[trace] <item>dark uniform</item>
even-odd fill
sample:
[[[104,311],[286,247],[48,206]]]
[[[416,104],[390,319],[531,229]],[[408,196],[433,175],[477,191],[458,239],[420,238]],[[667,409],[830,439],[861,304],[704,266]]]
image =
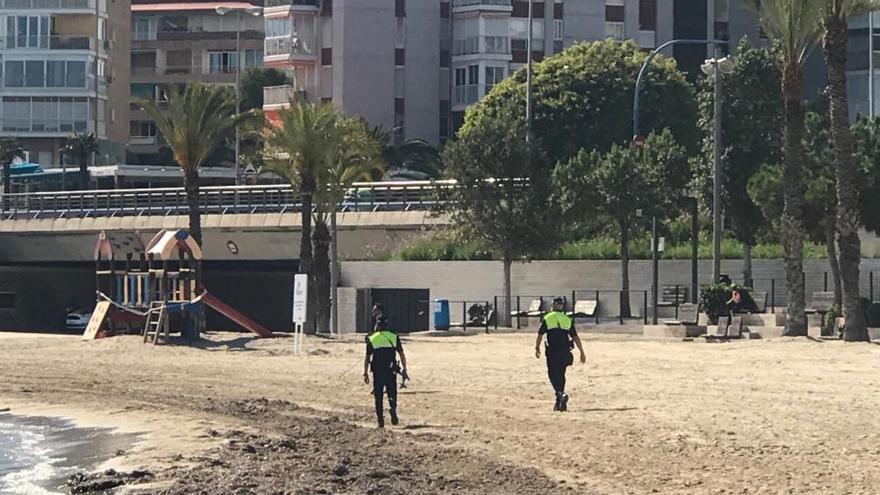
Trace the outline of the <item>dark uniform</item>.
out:
[[[557,397],[555,410],[565,410],[567,399],[565,395],[566,373],[566,368],[573,363],[573,356],[571,351],[574,347],[573,339],[577,334],[571,318],[562,312],[552,311],[544,314],[538,334],[546,337],[545,354],[549,378]]]
[[[370,367],[373,377],[373,390],[375,401],[375,409],[380,428],[384,426],[383,403],[383,393],[387,393],[392,424],[397,424],[398,420],[396,408],[397,404],[396,363],[396,353],[403,351],[401,340],[393,332],[385,330],[376,330],[366,337],[366,355],[370,363]]]

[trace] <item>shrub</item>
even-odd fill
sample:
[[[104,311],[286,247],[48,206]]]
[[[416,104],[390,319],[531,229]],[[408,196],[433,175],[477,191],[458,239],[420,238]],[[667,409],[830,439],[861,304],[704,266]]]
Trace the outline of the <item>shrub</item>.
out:
[[[732,291],[737,290],[741,296],[740,308],[749,311],[756,311],[757,307],[747,288],[732,284],[731,285],[721,283],[702,288],[700,294],[701,308],[705,311],[711,324],[717,324],[719,317],[722,315],[728,314],[729,310],[727,303],[731,297]]]

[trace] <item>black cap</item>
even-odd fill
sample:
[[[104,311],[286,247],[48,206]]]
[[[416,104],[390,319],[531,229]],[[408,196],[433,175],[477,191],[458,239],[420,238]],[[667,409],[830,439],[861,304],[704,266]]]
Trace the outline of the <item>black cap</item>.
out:
[[[373,311],[384,311],[384,305],[381,303],[375,303],[372,308]]]
[[[561,297],[557,297],[553,299],[553,304],[564,304],[564,299]]]

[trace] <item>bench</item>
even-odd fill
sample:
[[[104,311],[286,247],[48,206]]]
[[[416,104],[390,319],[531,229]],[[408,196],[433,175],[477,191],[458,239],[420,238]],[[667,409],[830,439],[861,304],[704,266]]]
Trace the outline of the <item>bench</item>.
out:
[[[813,292],[811,300],[806,311],[807,314],[823,314],[829,312],[835,301],[834,292]]]
[[[527,310],[523,311],[512,310],[510,313],[511,316],[516,317],[537,316],[541,316],[543,313],[543,301],[540,299],[532,299]]]
[[[573,311],[567,312],[567,315],[571,317],[595,317],[598,305],[598,301],[592,300],[575,300]]]
[[[494,318],[494,311],[488,304],[480,303],[474,303],[467,310],[467,314],[463,316],[466,319],[462,322],[452,322],[449,324],[450,328],[459,327],[466,329],[469,327],[482,327],[488,329],[489,326]]]
[[[684,303],[679,305],[678,316],[678,320],[665,320],[663,323],[667,325],[697,325],[699,317],[699,309],[697,304],[689,303]]]
[[[767,307],[768,293],[765,291],[755,291],[749,293],[749,294],[755,303],[758,313],[767,313]]]
[[[658,307],[673,307],[681,305],[687,301],[688,288],[686,286],[674,285],[663,285],[660,300],[658,303]]]
[[[743,317],[739,316],[723,316],[719,318],[717,327],[714,334],[708,334],[704,336],[707,342],[711,342],[734,339],[742,339]]]

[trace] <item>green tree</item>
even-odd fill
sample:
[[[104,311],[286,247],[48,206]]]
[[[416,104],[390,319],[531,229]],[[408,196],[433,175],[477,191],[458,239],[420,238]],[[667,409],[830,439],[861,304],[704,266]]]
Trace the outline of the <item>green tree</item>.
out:
[[[328,253],[331,240],[331,231],[335,224],[334,214],[344,199],[346,193],[355,181],[369,181],[375,173],[381,174],[382,170],[378,163],[378,144],[374,141],[361,121],[339,114],[339,121],[335,127],[336,136],[332,154],[325,165],[316,170],[316,183],[314,216],[315,226],[312,237],[314,251],[315,285],[317,296],[316,318],[319,332],[327,332],[329,328],[331,305],[331,261]]]
[[[247,112],[236,115],[234,99],[228,89],[195,83],[189,85],[182,91],[174,91],[170,93],[167,104],[167,111],[163,112],[153,100],[138,100],[138,104],[156,124],[172,151],[175,162],[182,168],[188,206],[190,234],[201,246],[202,237],[199,199],[200,182],[199,169],[214,149],[234,134],[235,127],[253,118],[253,113]]]
[[[315,311],[317,303],[317,292],[314,285],[315,281],[314,259],[312,247],[312,227],[314,199],[317,189],[318,175],[324,170],[334,167],[336,147],[340,145],[337,127],[343,115],[330,104],[315,104],[291,101],[289,107],[279,112],[279,125],[268,129],[266,140],[267,168],[289,181],[300,192],[301,204],[301,231],[299,265],[299,273],[307,274],[309,281],[309,297],[305,330],[311,333],[315,333]]]
[[[837,257],[836,220],[836,202],[834,160],[834,152],[831,143],[827,107],[821,101],[816,104],[815,111],[808,112],[805,116],[805,192],[803,205],[805,218],[811,219],[806,228],[806,233],[811,241],[825,244],[831,271],[836,304],[840,306],[842,299],[841,275]],[[783,168],[777,163],[763,164],[759,171],[750,180],[748,186],[749,193],[755,203],[761,208],[764,218],[773,223],[778,223],[784,209],[784,199]]]
[[[80,171],[80,189],[85,190],[89,189],[89,182],[90,178],[88,169],[90,158],[93,154],[98,151],[98,141],[95,133],[87,133],[83,133],[75,134],[68,137],[67,142],[61,151],[73,160],[79,167]]]
[[[880,235],[880,217],[877,213],[880,209],[880,116],[873,119],[863,119],[854,124],[852,128],[856,153],[856,161],[860,179],[860,190],[859,207],[861,224],[870,232]]]
[[[279,86],[290,84],[290,78],[283,72],[274,68],[249,68],[241,75],[241,84],[240,89],[241,103],[240,107],[242,111],[251,110],[262,110],[264,102],[263,91],[264,87]]]
[[[803,66],[808,50],[816,42],[818,35],[818,21],[821,11],[821,0],[748,0],[750,5],[757,11],[762,28],[779,49],[781,60],[781,91],[784,102],[785,124],[783,142],[785,203],[782,216],[782,223],[786,278],[788,298],[784,336],[807,336],[807,329],[803,261],[804,228],[803,223],[803,173],[805,157],[803,144],[804,124],[803,98],[804,76]]]
[[[647,55],[632,41],[623,43],[607,40],[589,43],[578,43],[562,52],[534,65],[533,86],[534,116],[533,131],[549,154],[550,163],[565,162],[581,150],[608,151],[612,145],[629,142],[632,137],[633,92],[637,75]],[[669,128],[677,141],[690,150],[695,149],[697,111],[693,89],[671,58],[656,56],[646,73],[640,95],[640,122],[643,133]],[[477,104],[468,110],[462,131],[481,121],[483,116],[499,119],[503,112],[517,115],[524,112],[526,95],[526,72],[523,68],[497,85]]]
[[[677,209],[677,205],[687,194],[687,189],[692,175],[686,151],[681,145],[677,144],[671,132],[665,129],[662,133],[649,135],[642,147],[613,145],[606,154],[596,150],[589,152],[584,150],[565,164],[557,166],[554,176],[555,188],[558,192],[556,197],[567,217],[594,217],[598,214],[614,221],[617,225],[620,244],[621,274],[621,315],[630,316],[629,292],[629,244],[636,227],[637,212],[641,210],[649,216],[665,217]]]
[[[385,173],[385,179],[424,180],[439,178],[440,158],[437,148],[422,139],[412,139],[399,144],[392,143],[391,133],[378,126],[370,129],[369,133],[372,139],[379,144],[382,167]]]
[[[859,183],[849,119],[846,72],[847,68],[849,21],[855,17],[880,8],[880,0],[821,0],[824,8],[822,24],[824,28],[823,47],[825,56],[830,109],[831,135],[833,139],[837,172],[837,229],[840,251],[840,267],[843,284],[843,313],[846,320],[844,341],[869,341],[865,318],[859,299],[859,267],[861,259],[861,247],[859,235]]]
[[[722,121],[723,149],[723,165],[722,186],[725,217],[736,238],[743,246],[743,278],[748,286],[752,278],[751,251],[758,235],[767,225],[760,208],[748,193],[748,183],[763,163],[779,163],[781,159],[781,147],[783,120],[781,95],[779,91],[780,75],[778,55],[772,50],[764,48],[754,48],[744,39],[737,47],[734,71],[724,77],[724,96]],[[710,79],[706,79],[699,97],[700,115],[700,127],[704,137],[703,151],[700,155],[700,177],[704,177],[706,203],[711,204],[712,152],[714,133],[713,117],[714,88]]]
[[[2,165],[3,195],[3,211],[5,212],[7,208],[7,196],[11,191],[11,164],[17,159],[25,157],[24,150],[14,138],[0,137],[0,165]]]
[[[446,145],[443,155],[446,175],[458,181],[457,187],[447,191],[449,197],[448,212],[451,216],[451,223],[463,239],[483,243],[503,262],[503,280],[504,312],[497,308],[499,317],[508,325],[511,305],[511,267],[513,262],[522,261],[552,250],[558,245],[561,228],[550,201],[551,189],[550,165],[537,140],[527,141],[524,117],[521,113],[502,110],[496,116],[472,116],[468,126],[460,132],[458,139]]]

